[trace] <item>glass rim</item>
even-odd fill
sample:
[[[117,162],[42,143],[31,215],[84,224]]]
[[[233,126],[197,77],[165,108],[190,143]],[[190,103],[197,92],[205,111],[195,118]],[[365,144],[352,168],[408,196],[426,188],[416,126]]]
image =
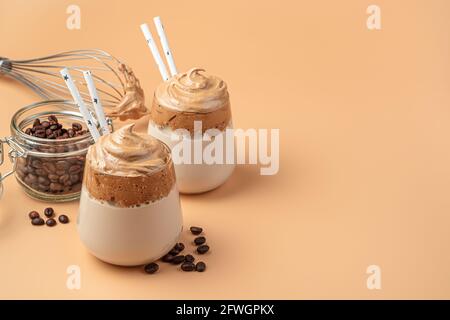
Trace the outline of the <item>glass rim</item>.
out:
[[[22,138],[40,143],[47,144],[68,144],[74,142],[89,141],[93,142],[94,140],[88,130],[86,135],[64,139],[65,140],[48,139],[31,136],[22,131],[19,126],[18,118],[28,111],[41,106],[50,105],[59,105],[67,107],[74,110],[64,110],[52,112],[40,112],[34,115],[36,117],[54,114],[68,115],[77,118],[83,122],[84,122],[83,117],[79,111],[76,105],[73,101],[67,100],[47,100],[38,102],[25,106],[21,108],[13,114],[10,127],[12,132],[14,136],[18,136]],[[27,119],[32,118],[29,116],[20,122],[21,123]],[[95,124],[98,126],[98,123]]]

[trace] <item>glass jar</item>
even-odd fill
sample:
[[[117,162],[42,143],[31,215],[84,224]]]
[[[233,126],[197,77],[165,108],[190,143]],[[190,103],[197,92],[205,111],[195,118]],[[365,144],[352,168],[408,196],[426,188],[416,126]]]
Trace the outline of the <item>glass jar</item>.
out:
[[[95,142],[89,133],[65,139],[48,139],[32,136],[25,133],[26,128],[31,127],[36,119],[44,120],[53,115],[57,117],[59,123],[64,127],[71,127],[74,122],[80,124],[85,128],[83,117],[74,102],[62,100],[51,100],[33,104],[22,108],[13,115],[10,126],[11,136],[0,140],[1,157],[0,165],[4,158],[3,143],[10,147],[9,156],[13,166],[12,171],[0,178],[0,182],[9,175],[14,174],[18,182],[29,196],[35,199],[54,202],[62,202],[74,200],[80,198],[85,159],[88,147]]]

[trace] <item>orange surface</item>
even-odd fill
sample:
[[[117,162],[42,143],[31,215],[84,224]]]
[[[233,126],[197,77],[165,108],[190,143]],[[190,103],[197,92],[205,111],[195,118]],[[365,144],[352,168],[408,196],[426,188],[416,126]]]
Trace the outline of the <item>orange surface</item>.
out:
[[[66,8],[72,1],[10,1],[0,0],[0,55],[13,58],[28,58],[70,49],[98,47],[107,50],[131,65],[145,88],[148,102],[160,78],[138,26],[159,14],[163,20],[179,70],[201,66],[225,79],[230,87],[234,125],[240,128],[281,128],[280,173],[274,176],[260,176],[257,166],[240,166],[224,186],[207,194],[182,197],[185,225],[203,225],[212,251],[205,259],[209,269],[204,273],[183,273],[164,264],[158,275],[144,275],[141,268],[120,268],[102,263],[88,253],[79,241],[76,230],[77,203],[54,205],[55,209],[70,216],[73,223],[52,228],[31,226],[26,213],[32,209],[42,209],[47,205],[28,198],[11,177],[6,181],[4,194],[0,202],[0,298],[239,298],[450,298],[450,214],[450,40],[450,1],[376,0],[382,11],[382,31],[369,31],[366,27],[368,1],[171,1],[77,1],[82,13],[81,30],[66,30]],[[11,81],[0,80],[0,136],[8,135],[10,116],[20,107],[40,99]],[[382,274],[382,290],[368,290],[366,286],[366,267],[379,264]],[[81,290],[66,289],[66,267],[73,264],[81,267]]]

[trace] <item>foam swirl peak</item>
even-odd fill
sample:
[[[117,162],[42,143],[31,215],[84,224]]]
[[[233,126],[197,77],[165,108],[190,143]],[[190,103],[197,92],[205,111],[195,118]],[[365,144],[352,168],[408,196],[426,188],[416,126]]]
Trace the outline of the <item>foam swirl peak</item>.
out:
[[[107,174],[125,176],[138,176],[151,174],[161,169],[166,165],[170,158],[169,152],[166,146],[156,139],[146,134],[141,134],[134,132],[134,124],[129,124],[108,135],[102,137],[89,149],[88,158],[89,164],[96,170]]]
[[[226,83],[218,77],[206,74],[205,70],[200,68],[192,68],[187,72],[176,75],[167,81],[162,83],[156,90],[155,94],[159,103],[166,107],[180,111],[193,112],[209,112],[220,107],[229,102],[229,96]]]

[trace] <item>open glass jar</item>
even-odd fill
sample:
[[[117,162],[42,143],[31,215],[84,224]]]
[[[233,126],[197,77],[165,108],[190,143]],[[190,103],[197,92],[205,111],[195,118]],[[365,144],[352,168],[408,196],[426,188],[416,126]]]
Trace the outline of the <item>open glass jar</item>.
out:
[[[10,146],[9,157],[13,165],[12,171],[1,177],[0,181],[14,172],[17,180],[27,194],[36,199],[54,202],[61,202],[74,200],[79,198],[81,190],[85,159],[88,147],[95,142],[89,133],[65,139],[50,139],[35,137],[24,132],[27,128],[31,127],[36,119],[45,119],[52,115],[56,116],[60,124],[64,127],[70,127],[74,123],[81,124],[84,128],[84,120],[76,105],[70,101],[60,100],[51,100],[33,104],[22,108],[13,115],[10,126],[11,136],[0,140],[0,149],[3,149],[3,144]],[[1,152],[0,164],[4,157],[4,152]]]

